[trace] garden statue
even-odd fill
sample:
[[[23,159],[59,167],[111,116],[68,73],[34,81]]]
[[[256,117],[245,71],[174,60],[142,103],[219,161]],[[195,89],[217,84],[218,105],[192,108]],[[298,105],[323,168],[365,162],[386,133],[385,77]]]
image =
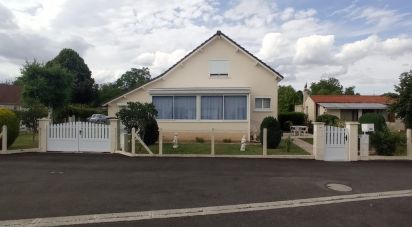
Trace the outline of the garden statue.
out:
[[[177,149],[178,147],[178,137],[176,132],[173,138],[173,142],[172,140],[173,144],[173,149]]]
[[[240,151],[245,151],[246,149],[246,138],[244,134],[241,140],[241,146]]]

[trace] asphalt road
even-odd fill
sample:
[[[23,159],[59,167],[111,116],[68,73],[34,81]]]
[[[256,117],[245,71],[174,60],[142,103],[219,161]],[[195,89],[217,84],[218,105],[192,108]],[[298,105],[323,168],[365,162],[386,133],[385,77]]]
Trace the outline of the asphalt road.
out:
[[[201,158],[132,158],[108,154],[33,154],[0,155],[0,220],[63,216],[183,208],[277,201],[339,195],[412,189],[412,162],[405,161],[333,162],[326,162],[309,160]],[[410,226],[412,222],[412,197],[315,206],[251,212],[150,220],[131,222],[96,224],[96,226],[271,226],[277,225],[284,226]],[[330,182],[346,184],[354,189],[350,192],[337,192],[326,188],[325,184]]]

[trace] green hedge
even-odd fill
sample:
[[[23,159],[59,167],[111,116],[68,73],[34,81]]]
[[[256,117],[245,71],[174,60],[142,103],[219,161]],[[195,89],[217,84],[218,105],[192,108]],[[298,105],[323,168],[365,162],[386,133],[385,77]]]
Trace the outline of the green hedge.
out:
[[[76,116],[76,120],[80,120],[83,121],[87,119],[89,117],[94,114],[103,114],[107,115],[107,109],[99,107],[91,107],[87,105],[73,104],[72,104],[62,109],[54,110],[53,111],[53,118],[55,122],[61,122],[68,118],[69,117],[74,116],[72,115]]]
[[[290,131],[290,126],[293,125],[304,125],[305,123],[305,114],[300,112],[288,112],[286,113],[280,113],[278,116],[279,122],[282,130],[285,131]]]
[[[7,147],[11,146],[19,134],[19,120],[15,113],[12,111],[8,109],[0,108],[0,127],[1,127],[6,124],[7,128]]]
[[[367,114],[363,114],[359,119],[359,123],[362,124],[368,123],[372,124],[373,122],[376,133],[377,132],[380,132],[388,130],[385,119],[384,118],[381,114],[375,113],[365,113]],[[361,129],[361,126],[360,127]]]
[[[270,148],[277,148],[281,140],[282,132],[278,120],[271,116],[268,117],[264,118],[261,124],[260,129],[260,135],[262,145],[263,143],[263,129],[267,127],[267,147]]]
[[[327,125],[336,126],[338,124],[339,118],[337,116],[329,114],[321,114],[323,115],[319,115],[316,120],[318,122],[323,122]]]
[[[140,133],[140,137],[142,138],[146,145],[151,145],[155,144],[159,137],[159,130],[157,122],[155,118],[150,118],[145,122],[144,129],[139,132]]]

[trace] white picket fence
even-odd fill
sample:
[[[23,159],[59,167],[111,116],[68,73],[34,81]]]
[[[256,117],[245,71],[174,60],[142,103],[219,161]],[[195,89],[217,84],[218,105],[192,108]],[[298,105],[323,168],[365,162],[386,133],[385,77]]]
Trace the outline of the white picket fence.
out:
[[[327,161],[347,161],[349,160],[349,156],[347,146],[347,133],[345,128],[336,127],[330,126],[325,126],[325,133],[326,137],[325,148],[325,153],[324,160]]]
[[[49,126],[47,136],[47,151],[85,152],[110,152],[110,140],[109,125],[102,124],[98,124],[87,122],[67,122],[69,123],[54,124]]]

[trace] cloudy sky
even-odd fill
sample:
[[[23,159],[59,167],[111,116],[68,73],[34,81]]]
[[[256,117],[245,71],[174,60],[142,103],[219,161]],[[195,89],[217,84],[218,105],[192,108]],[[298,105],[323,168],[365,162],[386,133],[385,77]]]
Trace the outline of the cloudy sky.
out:
[[[211,0],[189,0],[171,1],[149,0],[0,0],[0,81],[10,80],[19,75],[19,69],[24,62],[35,58],[41,61],[47,61],[54,57],[63,48],[73,48],[84,58],[98,83],[110,82],[132,67],[149,66],[154,77],[216,32],[220,30],[266,62],[286,77],[281,84],[290,84],[299,89],[308,83],[332,76],[338,78],[344,86],[356,86],[357,90],[363,94],[378,94],[393,90],[393,85],[397,83],[399,73],[412,69],[412,0],[362,1],[290,0],[229,0],[225,1]]]

